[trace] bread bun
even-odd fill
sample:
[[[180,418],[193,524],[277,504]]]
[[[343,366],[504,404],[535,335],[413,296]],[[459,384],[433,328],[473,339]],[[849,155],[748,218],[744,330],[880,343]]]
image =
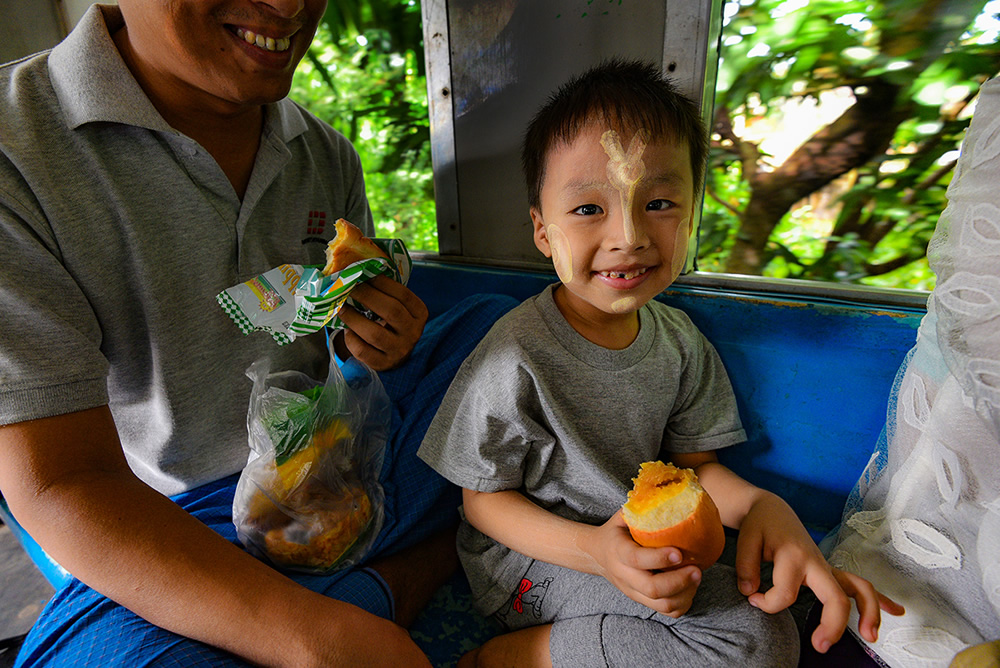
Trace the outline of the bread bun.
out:
[[[693,564],[704,570],[716,562],[721,555],[725,544],[725,534],[718,509],[708,493],[702,488],[693,470],[677,468],[671,464],[655,461],[641,464],[638,476],[633,479],[634,488],[628,492],[628,499],[622,509],[624,519],[634,540],[641,545],[648,547],[660,547],[671,546],[680,549],[683,555],[682,565]]]
[[[335,224],[336,236],[328,242],[326,250],[326,264],[322,271],[323,275],[330,275],[341,271],[348,266],[354,263],[365,259],[378,257],[389,259],[387,255],[373,242],[369,238],[365,237],[359,228],[341,217]]]

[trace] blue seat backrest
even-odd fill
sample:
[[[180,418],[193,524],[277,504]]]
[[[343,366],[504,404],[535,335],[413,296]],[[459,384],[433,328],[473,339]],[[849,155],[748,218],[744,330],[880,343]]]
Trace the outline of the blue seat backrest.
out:
[[[816,539],[837,525],[847,496],[870,457],[884,425],[888,395],[901,362],[914,343],[923,310],[890,309],[831,301],[812,301],[795,297],[750,295],[714,289],[675,285],[659,299],[686,312],[716,347],[731,377],[748,438],[747,443],[721,451],[719,459],[749,481],[779,494],[791,504]],[[552,273],[495,269],[417,261],[409,285],[427,304],[433,316],[463,297],[480,292],[499,292],[523,299],[539,292],[544,286],[556,280]]]

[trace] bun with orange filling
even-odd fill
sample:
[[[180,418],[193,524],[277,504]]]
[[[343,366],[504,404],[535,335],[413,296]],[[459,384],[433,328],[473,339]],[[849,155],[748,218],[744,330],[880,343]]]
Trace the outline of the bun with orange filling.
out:
[[[638,476],[633,479],[634,488],[628,492],[628,499],[622,509],[624,519],[634,540],[641,545],[648,547],[661,547],[670,546],[678,548],[683,554],[682,564],[694,564],[704,570],[716,562],[722,553],[725,541],[724,531],[718,509],[708,493],[702,488],[694,471],[655,461],[641,464]]]
[[[345,219],[341,218],[335,222],[336,236],[330,240],[326,249],[326,264],[322,271],[323,275],[330,275],[341,271],[351,264],[366,259],[379,257],[389,259],[387,255],[370,239],[364,236],[360,229]]]

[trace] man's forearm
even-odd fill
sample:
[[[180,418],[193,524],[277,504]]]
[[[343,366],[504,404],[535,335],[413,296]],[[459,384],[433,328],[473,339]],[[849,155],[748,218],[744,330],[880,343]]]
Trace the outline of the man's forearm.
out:
[[[52,486],[35,500],[26,527],[50,555],[85,583],[154,624],[174,632],[222,648],[259,663],[273,664],[278,646],[274,639],[281,638],[282,652],[293,655],[297,635],[305,632],[303,620],[320,621],[326,609],[343,605],[312,593],[233,545],[171,502],[139,481],[129,482],[96,479]],[[324,631],[335,636],[336,628]]]
[[[358,630],[368,624],[394,635],[396,627],[350,605],[310,592],[233,545],[134,476],[126,464],[109,411],[104,407],[74,414],[0,427],[0,485],[13,513],[35,539],[57,561],[85,583],[158,626],[238,654],[254,662],[269,665],[313,665],[317,656],[334,657],[353,642]],[[405,633],[396,635],[397,645],[409,640]]]

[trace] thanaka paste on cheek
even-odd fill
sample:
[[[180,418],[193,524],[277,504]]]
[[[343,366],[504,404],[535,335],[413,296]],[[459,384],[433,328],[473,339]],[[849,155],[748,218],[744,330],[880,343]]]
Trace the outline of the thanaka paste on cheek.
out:
[[[546,227],[546,232],[552,256],[553,265],[558,276],[561,282],[567,284],[571,283],[574,277],[573,272],[572,253],[568,239],[559,226],[551,224]]]
[[[642,160],[642,155],[645,151],[648,132],[641,130],[635,133],[629,144],[628,150],[624,151],[617,132],[613,130],[606,130],[601,137],[601,144],[609,158],[606,169],[609,183],[620,192],[623,216],[624,238],[628,244],[634,243],[636,237],[634,223],[632,219],[632,208],[636,187],[645,174],[645,166]]]
[[[679,276],[683,270],[686,263],[687,255],[687,243],[689,235],[690,218],[685,218],[678,226],[675,233],[675,240],[673,250],[673,255],[671,265],[671,283]]]

